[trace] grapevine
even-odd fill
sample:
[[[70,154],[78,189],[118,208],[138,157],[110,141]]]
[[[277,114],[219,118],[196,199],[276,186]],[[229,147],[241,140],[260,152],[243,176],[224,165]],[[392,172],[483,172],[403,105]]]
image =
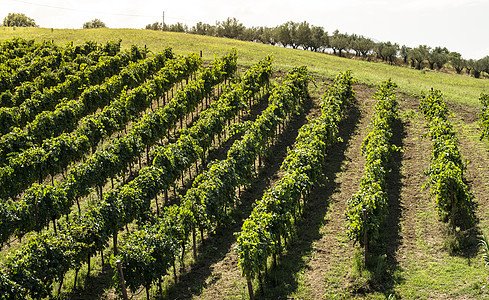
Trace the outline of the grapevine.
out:
[[[289,151],[281,166],[281,170],[285,173],[282,179],[264,194],[262,198],[256,201],[250,217],[244,221],[241,232],[237,233],[237,245],[235,249],[239,256],[238,264],[242,271],[242,275],[246,277],[248,283],[250,298],[253,298],[253,290],[250,281],[265,268],[268,256],[280,253],[282,247],[281,242],[292,229],[292,219],[296,220],[296,216],[301,210],[301,198],[303,202],[315,183],[322,180],[322,168],[325,155],[325,147],[339,141],[338,136],[338,123],[343,119],[345,109],[354,97],[352,86],[355,80],[348,71],[338,75],[323,97],[320,117],[303,126],[299,131],[298,137],[293,149]]]
[[[392,124],[394,120],[398,119],[398,111],[399,105],[396,99],[395,91],[396,85],[389,80],[379,85],[373,99],[377,100],[375,108],[375,112],[370,123],[371,130],[363,141],[362,148],[362,153],[366,158],[364,173],[362,177],[359,190],[347,202],[347,209],[346,213],[347,223],[347,233],[351,240],[358,243],[363,247],[366,243],[375,242],[378,240],[382,223],[388,212],[387,208],[388,204],[386,185],[386,180],[388,168],[387,164],[391,153],[395,149],[390,141],[392,134]]]
[[[428,122],[428,135],[430,136],[432,143],[431,161],[429,170],[426,173],[429,177],[427,184],[431,186],[431,195],[435,197],[438,213],[442,220],[446,222],[450,221],[453,226],[462,226],[469,229],[473,224],[475,220],[472,208],[473,204],[473,197],[469,190],[464,174],[466,167],[463,161],[460,153],[456,136],[452,126],[448,119],[449,111],[443,99],[441,91],[437,90],[432,90],[421,98],[419,106],[425,117]]]

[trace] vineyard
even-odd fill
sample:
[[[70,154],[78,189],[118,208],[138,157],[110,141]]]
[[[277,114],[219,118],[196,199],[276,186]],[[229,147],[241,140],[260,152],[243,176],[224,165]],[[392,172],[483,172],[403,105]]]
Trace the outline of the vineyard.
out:
[[[489,169],[489,95],[482,93],[477,107],[446,102],[442,90],[430,89],[417,98],[399,91],[399,83],[387,78],[370,86],[359,82],[355,74],[346,68],[331,79],[311,71],[308,66],[276,67],[272,55],[264,55],[247,64],[240,63],[241,49],[232,48],[212,59],[166,47],[160,52],[136,45],[123,49],[121,41],[59,45],[16,38],[0,42],[0,298],[5,299],[103,299],[107,298],[158,299],[223,299],[438,298],[489,299],[486,289],[489,272],[482,261],[481,240],[489,224]]]

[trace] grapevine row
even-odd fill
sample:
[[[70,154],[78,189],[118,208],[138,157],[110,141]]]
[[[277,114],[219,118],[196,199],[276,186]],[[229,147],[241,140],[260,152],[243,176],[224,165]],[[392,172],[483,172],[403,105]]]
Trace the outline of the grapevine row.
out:
[[[298,111],[302,100],[307,94],[308,75],[305,67],[292,69],[278,87],[274,88],[270,96],[268,106],[245,133],[241,140],[236,141],[229,150],[227,159],[212,164],[208,170],[197,177],[183,199],[181,204],[166,207],[162,217],[153,225],[148,225],[125,238],[120,248],[120,252],[117,258],[121,263],[127,287],[135,291],[142,285],[148,290],[151,284],[161,279],[174,264],[180,248],[182,259],[185,253],[185,247],[191,233],[193,237],[195,254],[195,234],[197,227],[202,231],[211,227],[216,224],[221,224],[227,219],[226,208],[234,205],[235,191],[240,185],[248,184],[253,176],[252,169],[259,153],[264,151],[275,134],[276,127],[290,114]]]
[[[10,40],[5,40],[0,43],[0,63],[3,64],[9,61],[14,60],[17,58],[20,58],[27,54],[35,51],[40,48],[42,48],[49,45],[46,43],[35,43],[34,40],[26,40],[22,38],[17,37]],[[50,47],[53,44],[49,44]]]
[[[0,107],[10,107],[19,106],[26,100],[32,97],[33,93],[42,93],[44,88],[49,88],[66,80],[67,76],[75,74],[79,69],[80,65],[83,61],[91,65],[96,62],[88,59],[85,57],[78,57],[75,61],[63,62],[59,68],[55,70],[46,70],[33,80],[24,82],[18,86],[13,90],[8,90],[0,94]]]
[[[325,154],[325,146],[338,142],[338,123],[344,118],[344,111],[346,107],[354,97],[352,86],[355,80],[349,71],[338,74],[334,83],[326,92],[322,101],[321,116],[300,128],[294,148],[289,151],[281,166],[284,176],[277,184],[266,192],[261,199],[256,201],[250,217],[244,221],[241,232],[237,233],[237,243],[236,250],[239,257],[238,264],[241,268],[243,276],[247,278],[250,298],[253,299],[253,290],[251,280],[265,268],[268,257],[273,254],[275,256],[281,252],[281,243],[282,237],[286,238],[288,232],[292,231],[292,217],[296,221],[296,213],[301,211],[301,201],[311,190],[315,183],[323,179],[322,170]]]
[[[59,167],[50,172],[57,172],[59,168],[66,166],[75,159],[80,158],[102,138],[111,134],[126,124],[135,114],[140,112],[151,104],[153,100],[160,97],[176,83],[187,77],[195,71],[201,63],[201,59],[194,54],[188,57],[167,61],[165,67],[161,69],[153,79],[135,89],[130,94],[125,94],[105,108],[102,112],[86,118],[78,129],[71,134],[65,134],[52,140],[52,144],[56,145],[64,141],[66,146],[61,147],[62,152],[47,151],[42,148],[31,153],[35,154],[44,152],[45,154],[36,160],[31,159],[34,163],[25,168],[21,164],[17,172],[25,172],[24,176],[29,176],[29,170],[43,169],[39,165],[44,162],[46,167],[51,160],[59,162]],[[26,191],[21,201],[3,201],[0,205],[0,239],[3,243],[14,233],[21,235],[34,229],[40,229],[50,221],[68,212],[76,199],[89,193],[91,187],[84,184],[94,184],[94,179],[100,179],[99,174],[94,178],[89,178],[86,173],[93,175],[90,168],[97,168],[90,159],[72,169],[64,182],[56,186],[42,185],[35,185]],[[24,179],[24,186],[36,179],[36,173]],[[19,181],[10,181],[12,183],[20,186]],[[6,177],[4,183],[14,179]],[[126,151],[119,151],[122,156]],[[46,141],[43,145],[50,145]],[[104,153],[99,151],[99,155]]]
[[[0,43],[0,65],[6,65],[7,67],[16,68],[26,63],[33,57],[37,55],[46,56],[50,49],[57,48],[59,47],[50,42],[35,43],[35,40],[26,40],[22,38],[12,38],[14,39],[4,41]],[[91,59],[98,60],[101,54],[105,55],[114,56],[120,51],[120,47],[121,39],[117,42],[111,40],[104,45],[99,45],[94,41],[86,41],[85,44],[73,46],[73,42],[67,44],[63,51],[64,55],[72,57],[73,59],[80,55],[86,56],[89,55]],[[18,59],[22,59],[26,55],[30,56],[23,61],[18,61]]]
[[[475,218],[471,209],[473,196],[470,193],[464,175],[466,167],[462,159],[458,146],[458,141],[452,126],[448,119],[449,111],[443,99],[441,91],[437,90],[432,90],[421,98],[419,106],[425,117],[428,122],[429,133],[432,143],[432,147],[430,167],[426,173],[429,177],[428,183],[431,187],[431,195],[435,197],[438,213],[442,220],[446,222],[450,220],[453,225],[463,225],[467,228],[473,224]]]
[[[125,137],[113,140],[111,144],[101,150],[81,164],[72,169],[68,177],[67,186],[70,186],[72,191],[66,193],[76,195],[76,197],[83,196],[83,192],[94,186],[99,186],[100,190],[108,178],[112,178],[124,171],[135,158],[140,156],[146,151],[149,160],[149,148],[164,137],[174,128],[176,123],[195,110],[205,97],[209,97],[215,85],[227,80],[234,75],[236,68],[230,68],[230,64],[236,66],[234,51],[230,56],[224,57],[225,64],[220,66],[220,61],[216,61],[214,68],[208,68],[201,75],[199,79],[188,83],[183,91],[178,91],[174,98],[164,107],[153,113],[146,114],[138,123],[134,124],[132,129]],[[167,173],[164,178],[151,178],[151,180],[162,182],[170,180],[173,174]],[[207,114],[205,111],[192,128],[197,128],[206,118]],[[139,186],[134,185],[128,190],[133,191],[139,190]],[[137,178],[130,183],[140,182]],[[144,168],[141,173],[148,175]],[[146,176],[145,180],[150,179]],[[157,155],[153,153],[152,157]],[[213,128],[205,128],[208,130]]]
[[[51,286],[54,281],[62,282],[63,274],[70,268],[79,269],[83,263],[98,251],[104,249],[111,234],[115,232],[114,236],[117,240],[117,232],[123,225],[124,221],[137,218],[130,208],[136,200],[125,198],[126,193],[121,192],[120,199],[106,195],[105,199],[92,208],[85,214],[81,216],[76,216],[72,222],[66,223],[60,222],[60,229],[57,236],[50,232],[33,236],[30,240],[27,247],[20,253],[13,254],[6,267],[7,273],[0,274],[0,278],[5,284],[6,289],[3,296],[11,300],[28,294],[34,297],[42,297],[48,295],[51,290]],[[222,118],[221,114],[208,113],[204,111],[196,124],[204,131],[207,124],[212,123],[211,119]],[[218,104],[212,104],[210,109],[229,110],[229,105],[237,104],[226,102],[235,98],[223,95]],[[147,194],[140,194],[141,197],[146,197],[150,201],[156,196]],[[17,254],[25,258],[18,264]],[[27,274],[35,274],[35,276],[23,276]],[[121,191],[129,191],[132,189],[122,189]],[[242,105],[243,99],[237,103]],[[52,261],[51,258],[58,258]]]
[[[211,104],[209,108],[203,112],[194,125],[189,129],[181,130],[181,134],[177,141],[166,146],[156,147],[152,152],[151,156],[155,157],[152,166],[141,169],[139,176],[127,184],[108,193],[106,199],[117,199],[122,203],[126,203],[126,208],[132,207],[131,219],[122,222],[127,223],[137,216],[141,218],[148,214],[151,201],[157,194],[168,190],[181,174],[200,158],[204,161],[205,153],[212,143],[215,137],[221,134],[227,122],[238,114],[243,108],[261,88],[267,84],[271,75],[271,59],[267,58],[248,70],[243,76],[242,80],[232,86],[229,90],[222,94],[219,100]],[[157,204],[158,214],[160,210]]]
[[[235,51],[221,60],[217,59],[212,66],[205,69],[197,80],[189,82],[184,89],[177,92],[174,98],[161,108],[145,115],[142,119],[132,125],[131,129],[124,137],[112,139],[109,144],[96,152],[82,163],[72,168],[68,174],[67,179],[60,187],[60,194],[66,194],[66,202],[70,207],[73,201],[88,194],[92,187],[100,187],[100,198],[102,198],[102,188],[109,178],[113,178],[127,169],[134,159],[169,133],[172,128],[188,114],[192,112],[201,103],[204,98],[209,96],[216,85],[228,79],[235,74],[236,66],[236,60]],[[29,190],[35,193],[34,198],[41,199],[38,195],[44,195],[46,186]],[[61,213],[58,209],[50,211],[54,215],[60,217]]]
[[[32,98],[27,100],[19,106],[8,108],[4,107],[0,108],[0,133],[3,134],[9,132],[13,126],[22,127],[35,118],[40,112],[54,109],[55,106],[63,102],[65,98],[70,99],[74,99],[80,95],[83,90],[83,87],[102,83],[106,78],[118,73],[124,66],[128,65],[130,61],[136,61],[142,58],[142,53],[135,45],[130,53],[122,53],[116,56],[110,57],[102,57],[98,64],[91,66],[79,71],[75,75],[69,76],[67,80],[38,94],[33,94]]]
[[[1,65],[0,66],[0,93],[11,90],[23,82],[32,80],[38,76],[44,71],[57,69],[64,60],[60,47],[51,44],[47,44],[46,47],[39,48],[34,52],[19,58],[9,60]]]
[[[33,80],[44,72],[57,69],[61,66],[62,63],[72,61],[73,57],[64,54],[70,52],[65,52],[63,48],[53,45],[49,45],[48,47],[44,47],[14,62],[9,62],[9,67],[5,64],[0,76],[0,93],[7,91],[11,91],[16,87],[24,82]]]
[[[60,67],[56,69],[48,69],[43,72],[33,80],[24,82],[20,85],[15,87],[15,91],[8,90],[0,94],[0,107],[8,107],[19,106],[27,99],[31,98],[34,93],[42,93],[45,88],[49,88],[65,81],[68,75],[73,75],[78,71],[80,67],[86,67],[96,64],[101,56],[115,56],[120,50],[120,43],[109,42],[103,47],[98,47],[94,42],[87,42],[82,46],[64,48],[62,53],[63,57]],[[31,55],[37,55],[36,52]]]
[[[363,141],[362,148],[362,153],[366,158],[364,173],[361,179],[360,188],[347,202],[347,209],[346,213],[347,223],[347,233],[351,240],[355,242],[359,242],[362,247],[367,243],[376,241],[379,237],[380,227],[388,212],[387,207],[388,206],[386,186],[387,163],[391,153],[395,148],[390,142],[392,135],[392,124],[394,120],[398,119],[398,113],[399,105],[396,99],[395,91],[396,85],[389,80],[379,85],[376,92],[373,97],[377,100],[375,108],[375,112],[370,123],[371,130]]]
[[[489,139],[489,94],[486,94],[482,93],[479,99],[479,101],[481,105],[481,110],[479,114],[480,119],[481,133],[480,139],[487,138]]]
[[[137,62],[132,62],[119,73],[104,81],[104,83],[86,88],[77,100],[71,100],[57,105],[54,111],[45,111],[37,115],[34,121],[27,124],[25,130],[18,127],[13,128],[10,132],[0,137],[0,163],[5,163],[7,159],[13,153],[41,144],[43,140],[57,136],[64,132],[69,132],[75,129],[80,119],[85,116],[109,104],[110,100],[118,98],[124,88],[130,89],[136,87],[141,84],[163,67],[166,60],[173,58],[173,54],[168,48],[165,53],[161,53],[144,60]]]
[[[177,82],[187,77],[195,71],[201,60],[192,56],[187,58],[183,58],[179,61],[168,61],[167,66],[159,71],[158,76],[152,79],[127,93],[123,93],[120,98],[114,101],[97,114],[86,117],[81,120],[77,129],[70,133],[65,133],[53,138],[45,140],[41,145],[32,147],[11,158],[7,166],[0,168],[0,196],[6,198],[15,196],[27,188],[37,180],[42,181],[48,174],[52,177],[66,169],[70,163],[81,160],[91,148],[93,153],[99,142],[113,133],[122,129],[126,123],[135,118],[143,111],[152,104],[153,100],[159,98]]]

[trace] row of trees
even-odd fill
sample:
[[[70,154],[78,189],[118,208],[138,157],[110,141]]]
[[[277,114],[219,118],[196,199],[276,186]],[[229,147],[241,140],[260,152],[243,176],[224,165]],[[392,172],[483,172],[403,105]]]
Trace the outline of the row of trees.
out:
[[[340,33],[337,29],[330,35],[323,27],[311,25],[306,21],[299,23],[291,21],[275,27],[246,27],[235,18],[229,18],[224,21],[219,21],[214,25],[198,22],[195,26],[189,27],[182,23],[171,24],[155,23],[146,25],[146,29],[188,33],[211,36],[224,37],[273,45],[279,45],[296,49],[301,49],[318,52],[326,52],[329,48],[337,56],[353,56],[362,57],[368,60],[377,59],[393,64],[408,65],[417,69],[428,67],[433,70],[442,68],[449,65],[459,74],[466,73],[478,78],[485,73],[489,77],[489,55],[479,60],[469,59],[464,59],[460,53],[450,51],[444,47],[430,47],[424,44],[414,48],[389,42],[376,42],[372,39],[354,34]],[[16,27],[37,27],[35,21],[20,13],[9,13],[3,22],[3,26]],[[106,24],[97,18],[83,24],[83,29],[98,28],[106,28]]]
[[[235,18],[229,18],[224,21],[218,21],[215,26],[200,22],[191,27],[181,23],[171,24],[154,23],[147,25],[145,29],[169,31],[230,38],[292,48],[320,52],[332,51],[336,55],[349,57],[353,56],[360,57],[370,60],[379,60],[394,64],[409,66],[418,69],[429,68],[433,70],[450,66],[459,74],[464,72],[478,78],[485,72],[489,76],[489,55],[479,60],[463,59],[460,53],[450,51],[444,47],[431,47],[423,45],[413,48],[390,42],[377,42],[369,38],[354,34],[341,33],[337,30],[331,33],[326,32],[323,27],[311,25],[306,21],[299,23],[290,21],[275,27],[246,27]]]

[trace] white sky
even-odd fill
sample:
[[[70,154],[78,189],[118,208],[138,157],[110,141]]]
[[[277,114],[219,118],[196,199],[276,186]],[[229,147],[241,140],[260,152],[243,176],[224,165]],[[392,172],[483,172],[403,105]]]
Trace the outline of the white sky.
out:
[[[109,28],[143,28],[148,24],[162,21],[163,10],[165,14],[165,23],[181,22],[191,26],[200,21],[214,25],[218,21],[222,21],[229,17],[235,17],[246,26],[276,26],[288,21],[302,22],[307,21],[312,25],[323,26],[328,33],[337,29],[341,32],[353,33],[366,36],[379,41],[389,41],[413,47],[423,44],[433,47],[438,46],[446,47],[451,51],[457,51],[465,58],[479,59],[489,54],[489,0],[324,0],[320,1],[300,0],[274,0],[270,1],[262,0],[173,0],[169,1],[159,0],[145,0],[141,1],[117,0],[0,0],[0,21],[11,12],[23,13],[34,19],[39,26],[50,28],[81,28],[83,23],[99,17]]]

